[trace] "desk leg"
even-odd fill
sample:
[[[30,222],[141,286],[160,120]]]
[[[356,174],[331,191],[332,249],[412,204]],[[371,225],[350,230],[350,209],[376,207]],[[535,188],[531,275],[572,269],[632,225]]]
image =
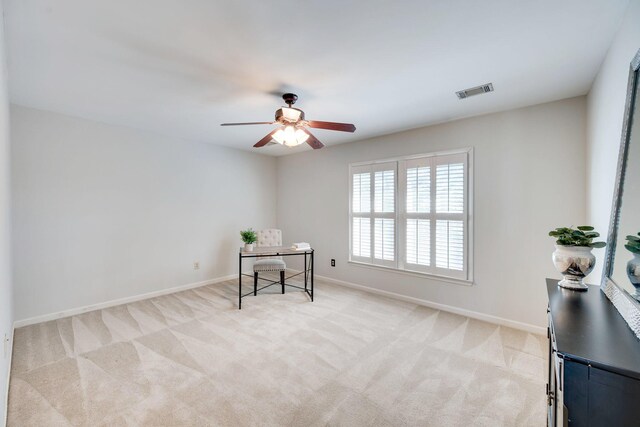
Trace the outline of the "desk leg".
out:
[[[314,297],[314,267],[315,269],[314,262],[314,251],[312,251],[311,254],[311,260],[310,258],[311,266],[311,300],[313,303]]]
[[[304,257],[304,288],[306,292],[307,290],[307,275],[308,271],[307,258],[307,254],[305,250]]]
[[[239,304],[238,308],[241,309],[242,291],[242,256],[240,252],[239,257],[239,276],[238,283],[239,289],[238,294],[239,300]]]
[[[285,271],[283,270],[281,271],[280,272],[280,281],[282,289],[282,294],[285,294]]]

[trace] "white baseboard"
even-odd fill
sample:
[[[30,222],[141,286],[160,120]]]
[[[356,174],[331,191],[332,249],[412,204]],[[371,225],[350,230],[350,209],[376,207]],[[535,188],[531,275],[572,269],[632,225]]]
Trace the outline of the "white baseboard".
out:
[[[4,413],[3,426],[6,427],[8,422],[8,410],[9,392],[9,388],[11,372],[12,361],[13,347],[15,331],[15,322],[14,322],[11,333],[11,337],[8,350],[8,360],[6,382],[5,392],[4,399],[4,406],[5,410]]]
[[[53,313],[20,320],[14,322],[14,328],[18,328],[30,325],[62,318],[124,304],[178,292],[190,289],[226,281],[231,279],[238,278],[237,274],[225,276],[188,284],[151,292],[118,299],[96,304],[74,308]]]
[[[330,283],[355,289],[371,293],[428,307],[484,321],[517,329],[536,334],[546,335],[546,328],[504,318],[461,308],[422,299],[408,296],[392,292],[369,287],[324,276],[315,275],[315,277],[326,281]]]
[[[546,334],[546,328],[487,314],[431,301],[365,286],[320,275],[316,275],[317,278],[334,284],[380,295],[456,314],[533,333],[538,334]],[[14,322],[14,328],[16,328],[75,315],[119,305],[142,300],[221,282],[237,278],[236,274],[221,277],[138,295],[86,306],[20,320]]]

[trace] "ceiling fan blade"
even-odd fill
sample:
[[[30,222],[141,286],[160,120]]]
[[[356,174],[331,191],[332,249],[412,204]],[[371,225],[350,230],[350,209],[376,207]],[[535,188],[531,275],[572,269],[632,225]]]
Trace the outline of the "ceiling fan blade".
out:
[[[311,120],[313,121],[308,121],[308,126],[312,128],[316,128],[330,130],[346,132],[355,132],[355,125],[346,123],[327,122],[323,121],[315,121]]]
[[[250,125],[257,125],[268,124],[272,124],[275,122],[245,122],[241,123],[224,123],[220,125],[223,126],[231,126]]]
[[[269,143],[273,138],[273,134],[277,131],[272,131],[267,135],[255,144],[252,146],[257,148],[262,147]]]
[[[305,131],[309,136],[309,137],[306,141],[314,150],[319,149],[324,147],[324,144],[319,141],[316,137],[309,132],[305,130]]]

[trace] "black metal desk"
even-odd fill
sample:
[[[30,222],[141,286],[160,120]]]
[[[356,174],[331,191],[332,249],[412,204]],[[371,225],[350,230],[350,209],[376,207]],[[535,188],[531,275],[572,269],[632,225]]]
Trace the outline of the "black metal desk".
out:
[[[246,251],[241,247],[239,251],[239,274],[238,278],[239,294],[239,308],[241,310],[242,298],[254,294],[253,290],[243,295],[242,292],[242,276],[254,277],[253,276],[242,272],[242,265],[243,259],[248,258],[269,257],[280,256],[284,257],[289,256],[304,256],[304,270],[286,277],[283,285],[303,290],[313,301],[314,297],[314,249],[302,250],[297,250],[284,246],[273,246],[271,247],[260,247],[256,248],[252,251]],[[300,275],[304,275],[304,287],[286,283],[286,280]],[[258,289],[258,291],[274,285],[281,285],[280,281],[258,277],[259,280],[269,281],[270,283]]]

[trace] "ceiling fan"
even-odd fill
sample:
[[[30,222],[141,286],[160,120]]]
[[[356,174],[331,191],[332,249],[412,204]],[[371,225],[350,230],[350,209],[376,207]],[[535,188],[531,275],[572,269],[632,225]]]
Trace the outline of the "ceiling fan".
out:
[[[224,123],[220,126],[256,125],[267,124],[277,124],[281,126],[271,132],[255,144],[254,147],[262,147],[273,141],[279,144],[291,147],[306,143],[310,145],[313,149],[319,149],[325,146],[305,128],[306,127],[346,132],[354,132],[356,127],[352,124],[309,120],[305,120],[304,112],[300,109],[291,107],[298,99],[298,95],[291,93],[285,93],[282,97],[288,106],[278,109],[275,113],[275,121],[269,122]]]

